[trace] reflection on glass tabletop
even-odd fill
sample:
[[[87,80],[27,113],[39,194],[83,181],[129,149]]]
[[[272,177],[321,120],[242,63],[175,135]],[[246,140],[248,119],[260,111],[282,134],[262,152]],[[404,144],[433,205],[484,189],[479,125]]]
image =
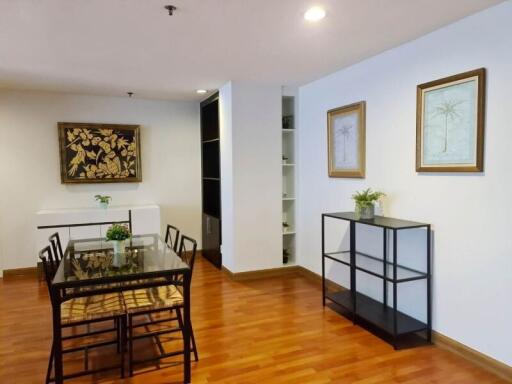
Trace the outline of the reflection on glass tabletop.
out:
[[[101,238],[80,240],[70,240],[63,259],[54,279],[55,284],[81,280],[109,278],[119,276],[138,278],[144,278],[155,273],[178,272],[190,269],[169,246],[163,242],[159,235],[137,235],[125,241],[126,248],[124,253],[114,253],[112,242]]]

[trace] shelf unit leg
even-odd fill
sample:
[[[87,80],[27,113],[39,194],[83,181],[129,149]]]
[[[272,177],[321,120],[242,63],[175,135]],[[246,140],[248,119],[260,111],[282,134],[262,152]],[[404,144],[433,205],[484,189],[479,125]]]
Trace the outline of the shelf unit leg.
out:
[[[325,217],[326,216],[322,215],[321,229],[322,241],[322,305],[325,306],[326,302],[326,298],[325,277],[325,226]]]
[[[393,231],[393,345],[395,350],[398,348],[396,343],[397,339],[397,281],[396,283],[397,277],[397,231],[395,228]]]
[[[427,227],[427,269],[427,339],[429,343],[431,343],[432,335],[432,314],[431,291],[431,234],[431,228],[429,224]]]
[[[383,300],[384,308],[386,311],[388,303],[387,292],[387,229],[383,227]]]
[[[353,320],[353,324],[357,323],[356,322],[356,313],[357,309],[356,296],[356,271],[355,267],[356,263],[356,223],[352,220],[350,223],[350,281],[352,301],[352,306],[353,314],[352,312]]]

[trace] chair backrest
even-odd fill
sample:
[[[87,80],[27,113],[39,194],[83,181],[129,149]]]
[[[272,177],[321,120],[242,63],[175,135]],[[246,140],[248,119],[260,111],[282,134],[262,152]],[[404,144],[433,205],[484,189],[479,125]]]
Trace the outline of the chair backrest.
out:
[[[48,239],[51,245],[53,253],[55,259],[59,262],[62,260],[63,256],[63,252],[59,234],[58,232],[53,233]]]
[[[182,234],[181,238],[178,255],[190,268],[192,272],[193,270],[197,246],[197,242],[193,239],[187,236],[183,235]]]
[[[165,238],[165,243],[169,245],[170,248],[174,250],[177,254],[178,248],[178,244],[180,232],[179,229],[173,226],[168,224],[167,226]]]
[[[58,263],[52,261],[54,258],[52,254],[52,250],[51,246],[48,246],[39,252],[39,257],[42,263],[43,267],[44,276],[46,281],[49,292],[50,292],[50,288],[54,277],[58,267]]]

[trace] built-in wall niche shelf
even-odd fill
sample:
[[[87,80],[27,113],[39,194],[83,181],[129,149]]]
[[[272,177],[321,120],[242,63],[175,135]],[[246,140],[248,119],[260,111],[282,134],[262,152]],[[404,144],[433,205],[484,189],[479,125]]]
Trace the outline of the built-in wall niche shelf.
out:
[[[296,224],[295,219],[295,189],[296,157],[295,128],[294,124],[295,120],[295,98],[292,96],[282,96],[282,160],[282,209],[283,223],[287,223],[288,227],[283,227],[282,235],[283,261],[284,266],[294,265],[295,261],[295,228]]]
[[[214,143],[219,142],[220,140],[220,138],[213,138],[215,139],[206,140],[202,142],[203,144]]]

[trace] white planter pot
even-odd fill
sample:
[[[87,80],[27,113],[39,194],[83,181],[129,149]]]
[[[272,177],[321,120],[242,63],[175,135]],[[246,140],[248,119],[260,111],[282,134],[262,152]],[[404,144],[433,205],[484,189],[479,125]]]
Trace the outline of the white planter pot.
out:
[[[114,240],[116,241],[112,241],[113,245],[114,254],[121,254],[125,253],[126,243],[125,245],[125,240]]]
[[[107,209],[109,204],[105,202],[100,202],[99,204],[100,208],[105,209]]]

